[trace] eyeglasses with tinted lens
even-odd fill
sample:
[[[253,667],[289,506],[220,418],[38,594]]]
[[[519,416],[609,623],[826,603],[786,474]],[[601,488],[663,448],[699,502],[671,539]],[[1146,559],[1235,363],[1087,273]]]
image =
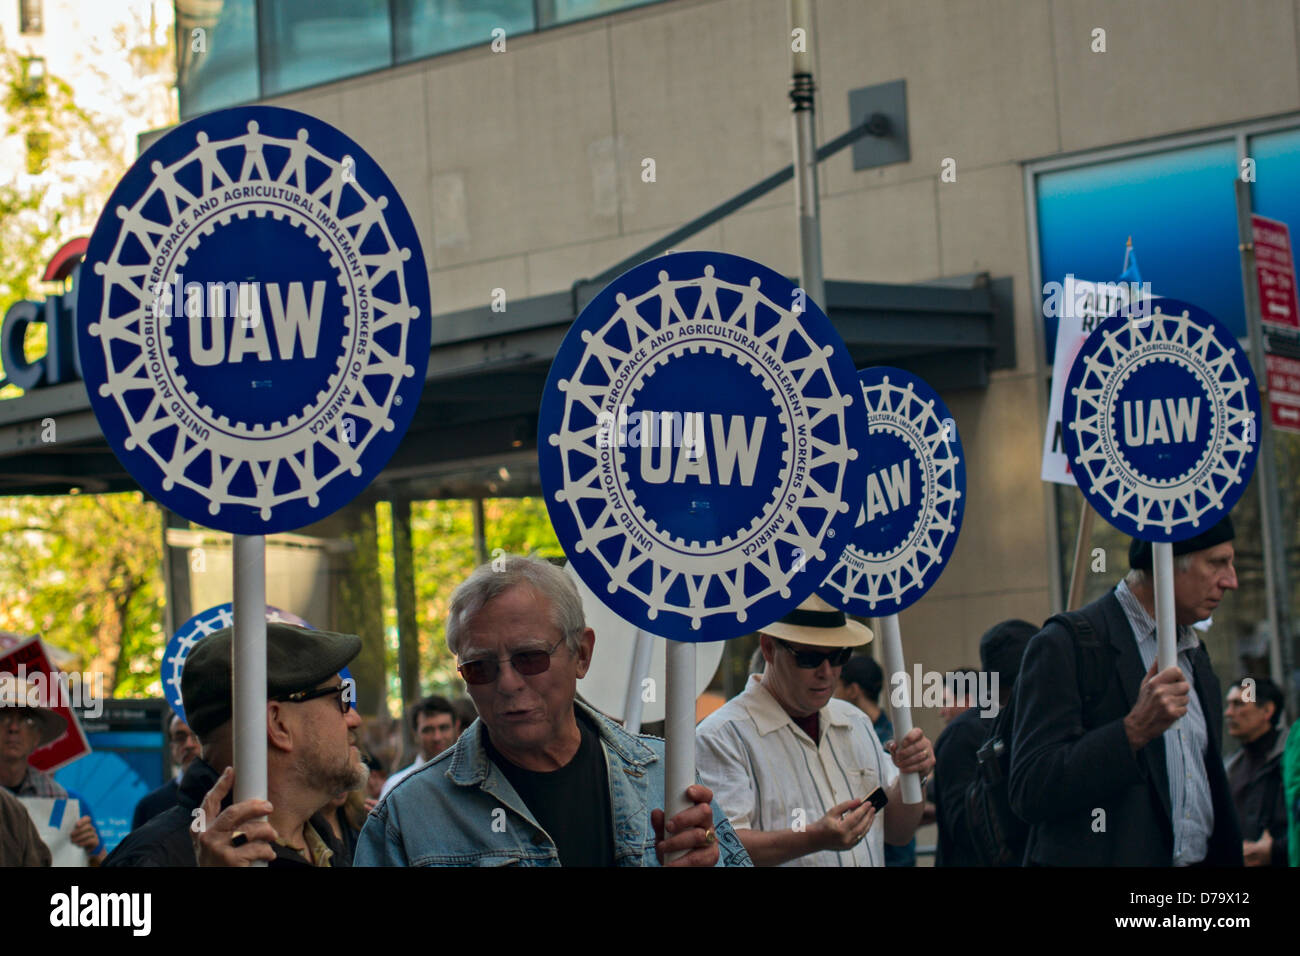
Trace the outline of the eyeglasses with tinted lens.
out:
[[[490,684],[497,680],[500,672],[500,665],[508,660],[514,670],[521,676],[532,676],[546,672],[550,666],[552,656],[565,638],[561,638],[547,650],[529,650],[516,652],[504,659],[479,659],[462,662],[457,669],[465,681],[471,685]]]
[[[849,660],[852,654],[852,648],[841,648],[826,652],[818,652],[803,650],[797,650],[782,640],[776,639],[778,644],[794,656],[796,666],[802,669],[817,669],[823,661],[827,661],[833,667],[841,667]]]
[[[277,701],[298,703],[329,696],[335,694],[341,714],[347,715],[351,705],[347,692],[350,686],[349,682],[344,682],[339,684],[313,690],[296,692],[291,694],[277,696],[271,699]]]

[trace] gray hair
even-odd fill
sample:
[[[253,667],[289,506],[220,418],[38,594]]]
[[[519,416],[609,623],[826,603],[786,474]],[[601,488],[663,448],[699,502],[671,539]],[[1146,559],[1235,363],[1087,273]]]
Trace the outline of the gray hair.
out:
[[[1125,575],[1125,580],[1129,587],[1146,587],[1153,586],[1153,573],[1144,569],[1133,568]],[[1177,555],[1174,560],[1174,573],[1184,573],[1191,568],[1192,554]]]
[[[446,629],[446,642],[453,654],[460,656],[471,622],[487,603],[514,587],[524,585],[549,602],[551,622],[563,637],[572,652],[577,653],[580,637],[586,625],[581,598],[574,583],[564,570],[542,559],[526,556],[506,555],[478,567],[454,592],[451,599]]]

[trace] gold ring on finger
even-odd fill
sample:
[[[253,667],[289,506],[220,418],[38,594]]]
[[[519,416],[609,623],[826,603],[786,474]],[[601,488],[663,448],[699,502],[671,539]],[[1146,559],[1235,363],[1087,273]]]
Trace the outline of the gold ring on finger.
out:
[[[713,828],[711,827],[706,830],[704,836],[705,845],[713,845],[716,841],[716,836]]]

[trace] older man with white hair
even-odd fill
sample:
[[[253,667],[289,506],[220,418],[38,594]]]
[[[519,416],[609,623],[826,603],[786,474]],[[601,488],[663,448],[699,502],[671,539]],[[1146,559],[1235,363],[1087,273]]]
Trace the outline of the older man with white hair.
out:
[[[748,857],[722,813],[711,806],[712,792],[697,783],[686,792],[693,805],[666,822],[660,806],[664,796],[664,743],[657,738],[629,734],[614,722],[576,700],[576,682],[588,672],[596,636],[585,623],[580,596],[570,579],[558,567],[534,558],[512,556],[478,568],[452,595],[446,637],[480,715],[455,744],[400,782],[372,813],[361,834],[355,865],[428,866],[517,865],[562,866],[654,866],[683,852],[670,866],[748,865]]]

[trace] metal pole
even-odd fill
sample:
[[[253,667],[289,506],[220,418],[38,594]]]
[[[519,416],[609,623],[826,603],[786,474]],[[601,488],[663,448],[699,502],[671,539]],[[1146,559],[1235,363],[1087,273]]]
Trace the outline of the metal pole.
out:
[[[898,617],[894,614],[879,619],[881,625],[883,666],[886,676],[886,686],[891,688],[891,714],[894,726],[896,742],[900,742],[913,728],[909,684],[906,678],[906,667],[902,648]],[[918,775],[914,773],[901,774],[901,791],[904,804],[914,804],[922,802],[923,798]],[[898,707],[893,706],[893,695],[902,699]],[[900,681],[893,679],[896,674],[902,674],[904,679]]]
[[[815,122],[815,88],[811,47],[812,20],[808,0],[789,0],[792,35],[792,81],[790,93],[792,104],[795,156],[795,204],[800,246],[801,268],[800,278],[805,294],[822,308],[826,308],[821,254]]]
[[[666,649],[665,787],[664,804],[665,821],[693,805],[686,795],[686,789],[695,782],[695,688],[696,648],[693,643],[669,640]],[[668,862],[682,855],[678,852]]]
[[[1264,554],[1266,609],[1270,626],[1270,669],[1275,680],[1287,691],[1291,691],[1292,653],[1288,623],[1288,576],[1282,528],[1282,512],[1278,488],[1277,470],[1273,440],[1264,338],[1258,295],[1249,185],[1238,178],[1235,184],[1241,263],[1251,361],[1260,387],[1260,421],[1255,424],[1255,434],[1260,443],[1256,472],[1259,492],[1261,537]],[[1296,705],[1294,693],[1287,693],[1294,715]]]
[[[474,548],[475,546],[476,564],[485,564],[488,560],[488,552],[486,540],[485,517],[483,499],[476,496],[472,501]]]
[[[403,718],[400,722],[404,754],[415,751],[416,743],[407,715],[409,707],[420,699],[419,629],[417,620],[411,533],[411,502],[405,497],[391,500],[393,539],[394,587],[398,633],[398,664],[401,700],[403,704]]]
[[[1067,610],[1073,610],[1081,605],[1085,588],[1085,573],[1088,566],[1087,556],[1088,546],[1091,542],[1091,537],[1095,514],[1085,497],[1082,502],[1074,555],[1074,561]]]
[[[233,535],[233,631],[232,654],[233,738],[236,774],[234,797],[236,802],[252,799],[266,799],[268,791],[266,690],[267,686],[265,572],[265,537],[258,535]]]
[[[1172,542],[1153,542],[1153,555],[1154,595],[1157,629],[1157,667],[1160,672],[1177,664],[1177,635],[1175,614]]]
[[[650,674],[655,637],[639,629],[636,632],[623,713],[624,717],[624,727],[629,733],[636,734],[640,732],[643,707],[642,683]]]

